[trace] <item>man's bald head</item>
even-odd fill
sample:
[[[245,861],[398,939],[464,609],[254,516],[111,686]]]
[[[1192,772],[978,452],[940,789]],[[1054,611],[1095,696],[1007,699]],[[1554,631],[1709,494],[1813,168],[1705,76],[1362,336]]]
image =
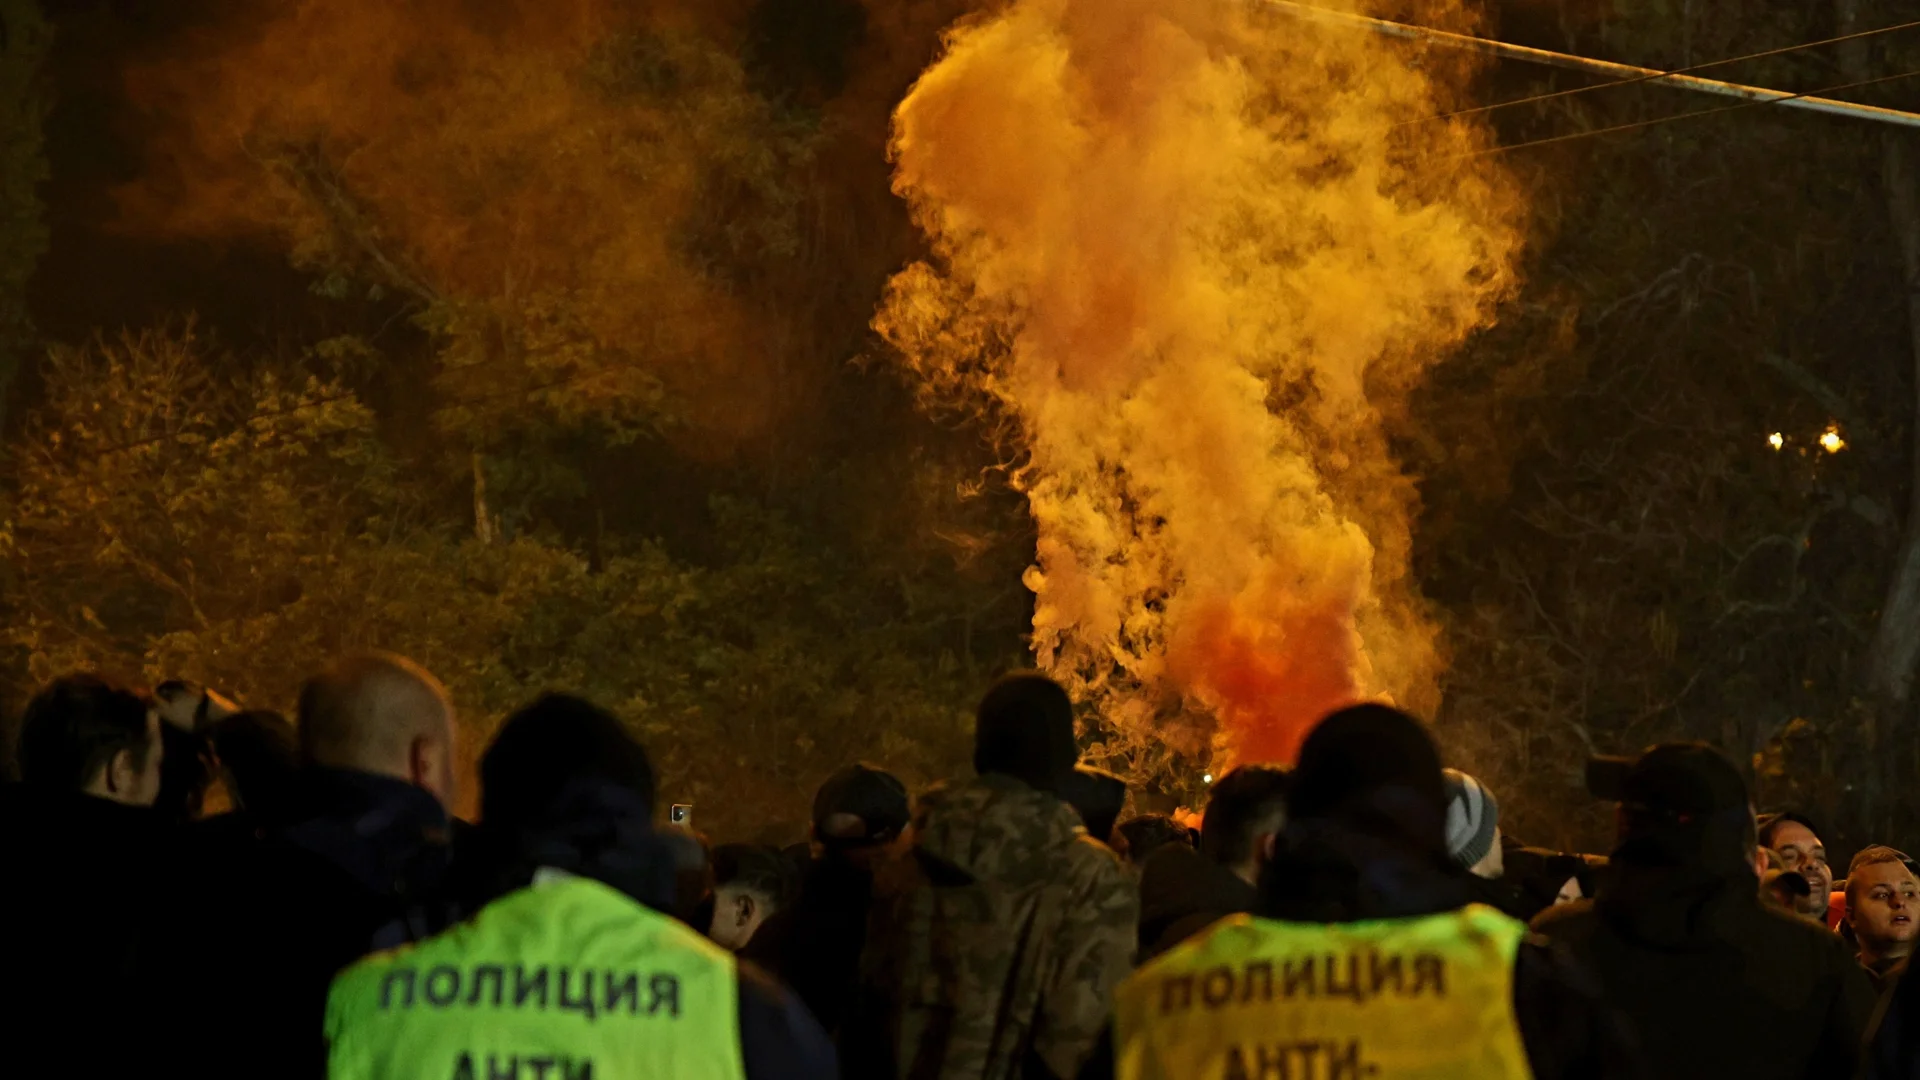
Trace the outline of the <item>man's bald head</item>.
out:
[[[448,804],[451,798],[453,711],[444,687],[430,672],[402,656],[370,652],[341,659],[307,681],[300,694],[298,730],[303,757],[314,764],[390,776],[418,784]]]

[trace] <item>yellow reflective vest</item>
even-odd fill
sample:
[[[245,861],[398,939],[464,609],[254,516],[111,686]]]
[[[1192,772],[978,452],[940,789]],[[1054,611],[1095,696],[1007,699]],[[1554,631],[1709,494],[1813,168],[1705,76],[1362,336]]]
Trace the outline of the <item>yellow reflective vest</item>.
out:
[[[1329,924],[1290,923],[1238,916],[1224,920],[1133,974],[1119,992],[1116,1028],[1117,1080],[1532,1080],[1512,1003],[1514,963],[1526,926],[1488,907],[1474,906],[1422,917]]]
[[[330,1080],[615,1080],[619,1077],[672,1077],[687,1080],[744,1080],[735,959],[693,931],[596,880],[545,875],[536,884],[498,899],[469,921],[417,945],[375,955],[350,966],[332,984],[326,1018]]]

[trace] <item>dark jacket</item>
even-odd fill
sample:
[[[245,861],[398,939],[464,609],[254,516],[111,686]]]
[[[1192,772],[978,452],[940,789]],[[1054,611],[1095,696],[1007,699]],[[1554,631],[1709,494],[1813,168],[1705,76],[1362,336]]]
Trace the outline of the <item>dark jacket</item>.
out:
[[[1263,870],[1260,915],[1285,921],[1335,922],[1414,917],[1454,910],[1476,901],[1477,887],[1470,875],[1439,853],[1423,853],[1326,821],[1290,824],[1280,839],[1274,860]],[[1641,1076],[1645,1073],[1629,1034],[1591,976],[1568,953],[1537,937],[1522,942],[1514,965],[1513,1004],[1524,1047],[1536,1080],[1582,1080]],[[1698,1075],[1723,1075],[1711,1070]]]
[[[1920,1080],[1920,976],[1908,977],[1912,966],[1903,962],[1890,973],[1887,986],[1879,1000],[1870,1032],[1863,1075],[1870,1080]]]
[[[140,1053],[146,1036],[136,1025],[143,1015],[144,997],[133,984],[145,917],[156,894],[154,868],[162,834],[159,821],[148,811],[81,794],[10,785],[0,787],[0,943],[0,970],[9,989],[0,1016],[0,1044],[19,1075],[124,1075],[117,1053]],[[80,1048],[73,1039],[74,1025],[81,1020],[113,1035]]]
[[[1253,911],[1259,895],[1255,887],[1224,867],[1187,845],[1168,845],[1150,854],[1143,867],[1140,884],[1141,904],[1139,939],[1141,963],[1162,954],[1227,915]]]
[[[1629,1017],[1655,1077],[1737,1076],[1745,1080],[1796,1080],[1853,1076],[1872,1001],[1868,980],[1836,935],[1759,901],[1751,873],[1735,865],[1718,873],[1694,866],[1644,865],[1618,855],[1602,881],[1597,899],[1550,908],[1535,919],[1534,928],[1566,948],[1597,978],[1610,1000]]]
[[[785,982],[830,1035],[837,1035],[856,995],[873,886],[872,872],[843,857],[830,853],[808,864],[797,901],[774,915],[757,932],[741,956],[767,969]]]
[[[304,771],[284,820],[250,829],[217,819],[185,828],[169,849],[167,899],[143,957],[142,981],[156,1001],[165,1027],[156,1050],[165,1066],[202,1077],[315,1076],[324,1069],[322,1026],[328,986],[339,969],[372,951],[410,941],[438,928],[421,905],[439,886],[450,862],[450,818],[431,793],[397,779],[345,770],[315,768]]]

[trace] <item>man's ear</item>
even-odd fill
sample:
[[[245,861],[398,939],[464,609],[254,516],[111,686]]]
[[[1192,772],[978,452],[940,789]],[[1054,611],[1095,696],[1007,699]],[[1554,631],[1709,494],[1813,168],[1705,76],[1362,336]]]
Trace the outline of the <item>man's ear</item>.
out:
[[[446,758],[450,751],[449,747],[439,741],[423,736],[417,736],[409,742],[407,768],[409,781],[432,794],[444,804],[450,800],[451,792],[445,790],[448,773]]]
[[[133,752],[127,748],[116,752],[108,763],[104,771],[104,785],[106,792],[111,795],[120,795],[133,789],[139,781],[140,770],[135,766]]]
[[[1277,849],[1278,832],[1263,835],[1259,842],[1259,854],[1263,862],[1271,861]]]
[[[744,926],[751,922],[755,914],[757,905],[751,892],[743,890],[737,896],[734,903],[737,921],[737,925]]]

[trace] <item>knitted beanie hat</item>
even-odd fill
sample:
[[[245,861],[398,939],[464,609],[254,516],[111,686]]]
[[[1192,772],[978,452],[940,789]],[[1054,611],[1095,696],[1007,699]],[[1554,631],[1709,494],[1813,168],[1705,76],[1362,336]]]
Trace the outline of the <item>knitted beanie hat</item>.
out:
[[[1447,796],[1446,837],[1449,853],[1462,868],[1471,868],[1489,853],[1495,840],[1499,815],[1498,805],[1493,793],[1473,777],[1453,769],[1445,769],[1444,774]]]

